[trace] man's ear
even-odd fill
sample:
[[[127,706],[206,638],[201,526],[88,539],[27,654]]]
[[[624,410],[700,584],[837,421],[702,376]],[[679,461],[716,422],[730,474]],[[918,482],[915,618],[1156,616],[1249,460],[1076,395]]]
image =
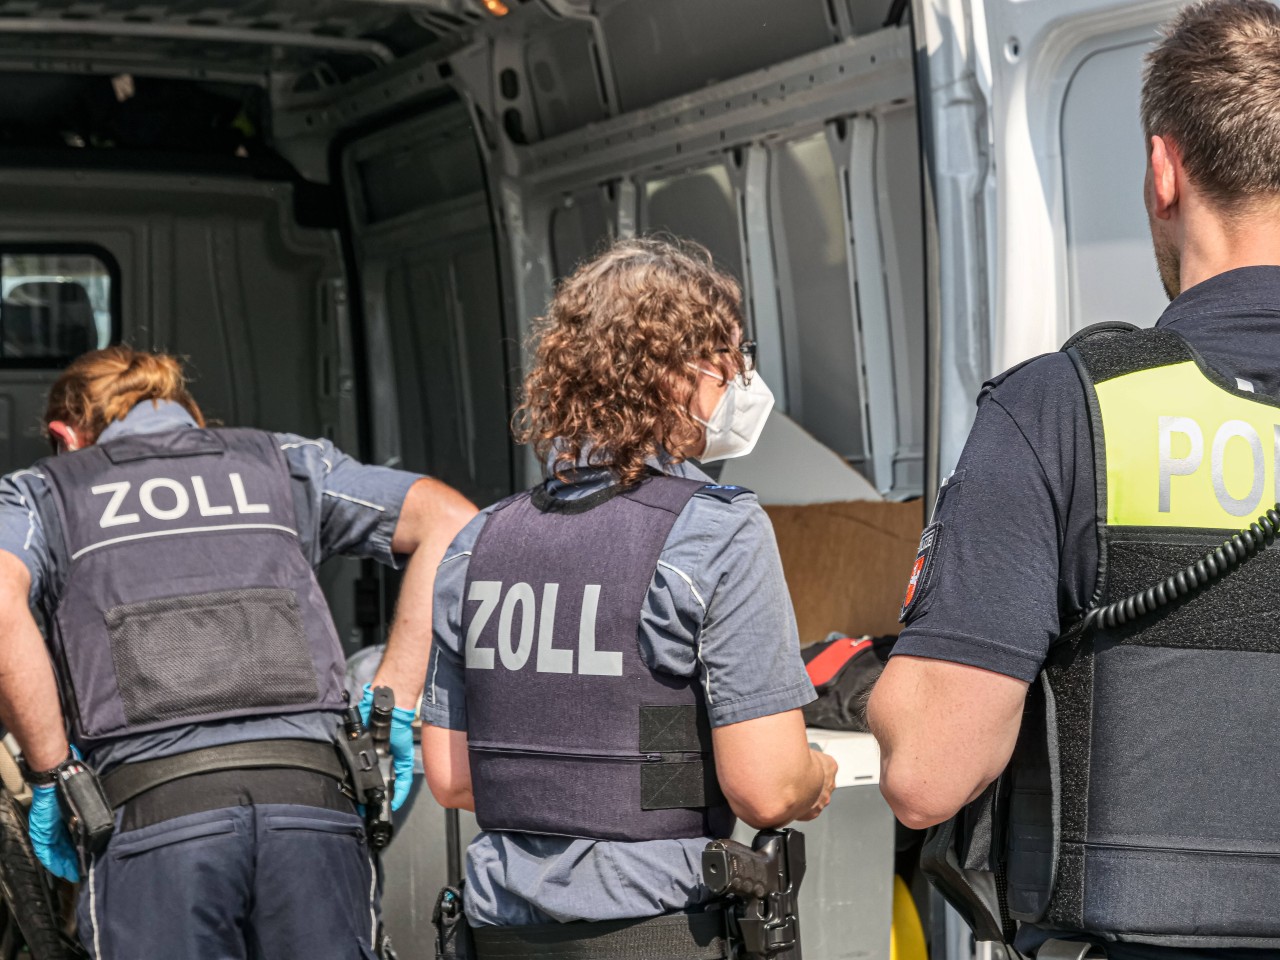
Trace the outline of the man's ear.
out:
[[[1180,156],[1175,145],[1164,137],[1152,136],[1150,142],[1149,161],[1151,213],[1156,219],[1169,220],[1180,197],[1180,181],[1183,175]]]
[[[49,433],[54,437],[61,448],[66,451],[75,451],[81,449],[83,445],[75,430],[63,421],[56,420],[50,422],[48,426]]]

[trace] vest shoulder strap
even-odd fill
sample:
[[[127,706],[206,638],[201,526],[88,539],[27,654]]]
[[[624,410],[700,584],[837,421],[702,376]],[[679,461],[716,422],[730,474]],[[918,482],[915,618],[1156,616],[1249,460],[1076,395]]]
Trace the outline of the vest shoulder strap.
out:
[[[1064,344],[1063,350],[1073,357],[1082,375],[1092,384],[1097,384],[1128,374],[1196,359],[1194,351],[1182,337],[1172,332],[1159,329],[1140,329],[1127,324],[1112,323],[1095,325],[1076,334]]]
[[[1061,351],[1066,352],[1079,343],[1097,337],[1135,332],[1143,328],[1130,323],[1122,321],[1102,321],[1088,326],[1072,334],[1062,346]]]
[[[1061,348],[1072,360],[1080,380],[1087,407],[1093,453],[1098,562],[1093,592],[1086,607],[1094,608],[1106,601],[1109,580],[1107,511],[1108,493],[1103,419],[1096,388],[1098,384],[1128,374],[1194,359],[1194,353],[1187,342],[1175,333],[1154,328],[1140,328],[1128,323],[1109,321],[1091,325],[1072,335]],[[1083,624],[1082,620],[1062,624],[1059,642],[1076,636]]]

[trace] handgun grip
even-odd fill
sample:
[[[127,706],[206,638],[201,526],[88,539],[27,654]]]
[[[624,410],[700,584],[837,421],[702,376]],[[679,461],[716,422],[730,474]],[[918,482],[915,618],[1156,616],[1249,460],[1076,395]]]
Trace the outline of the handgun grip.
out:
[[[771,877],[769,860],[745,845],[731,840],[716,840],[708,843],[702,856],[704,882],[716,896],[734,895],[746,899],[762,899],[768,890]]]
[[[389,742],[392,719],[395,702],[395,697],[393,689],[384,685],[373,689],[373,701],[369,719],[369,728],[376,745],[384,745]]]

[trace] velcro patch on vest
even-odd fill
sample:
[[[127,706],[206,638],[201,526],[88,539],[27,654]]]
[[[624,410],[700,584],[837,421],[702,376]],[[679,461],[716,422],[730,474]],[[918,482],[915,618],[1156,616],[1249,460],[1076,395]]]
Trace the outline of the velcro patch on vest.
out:
[[[641,771],[641,809],[646,811],[670,809],[695,809],[711,807],[724,803],[714,772],[714,764],[696,760],[670,760],[643,764]]]
[[[900,612],[899,621],[905,623],[910,615],[917,609],[927,593],[934,564],[934,558],[942,532],[943,526],[941,521],[935,521],[927,526],[923,531]]]
[[[646,705],[639,708],[639,739],[638,748],[640,753],[711,753],[710,727],[694,705]]]

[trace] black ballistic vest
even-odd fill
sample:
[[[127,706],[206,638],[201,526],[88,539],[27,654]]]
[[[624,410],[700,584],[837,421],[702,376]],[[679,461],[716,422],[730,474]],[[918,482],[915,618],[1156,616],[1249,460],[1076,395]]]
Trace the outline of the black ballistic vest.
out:
[[[344,659],[326,603],[298,541],[288,468],[271,435],[254,429],[188,429],[158,434],[131,435],[41,461],[36,467],[52,491],[69,564],[52,619],[51,641],[75,740],[83,743],[200,722],[342,707]]]
[[[704,695],[697,678],[656,672],[644,662],[638,641],[641,609],[670,529],[702,482],[653,476],[625,493],[614,488],[578,501],[556,500],[541,486],[503,502],[488,518],[470,557],[464,619],[469,754],[477,819],[483,829],[626,841],[729,835],[733,819],[716,784]]]
[[[1031,695],[1011,771],[1003,831],[1009,912],[1013,918],[1105,939],[1187,947],[1280,947],[1280,683],[1280,548],[1260,553],[1213,585],[1131,623],[1058,644]],[[1095,605],[1131,596],[1193,563],[1275,502],[1280,461],[1280,402],[1238,389],[1207,368],[1184,340],[1170,332],[1098,333],[1068,345],[1090,402],[1097,482],[1099,565]]]

